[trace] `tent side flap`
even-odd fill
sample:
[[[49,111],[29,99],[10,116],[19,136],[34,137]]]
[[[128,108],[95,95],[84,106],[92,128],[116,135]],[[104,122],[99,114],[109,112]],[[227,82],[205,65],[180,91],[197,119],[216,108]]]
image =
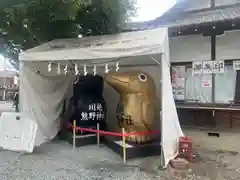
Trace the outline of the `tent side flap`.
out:
[[[179,138],[184,135],[183,134],[179,121],[178,116],[172,91],[172,87],[170,71],[170,65],[168,36],[164,37],[166,38],[163,45],[164,49],[164,53],[162,54],[161,73],[161,82],[162,86],[161,91],[162,102],[161,104],[162,109],[161,114],[162,124],[161,129],[162,147],[164,155],[164,167],[168,166],[169,161],[173,159],[178,155],[179,145]]]

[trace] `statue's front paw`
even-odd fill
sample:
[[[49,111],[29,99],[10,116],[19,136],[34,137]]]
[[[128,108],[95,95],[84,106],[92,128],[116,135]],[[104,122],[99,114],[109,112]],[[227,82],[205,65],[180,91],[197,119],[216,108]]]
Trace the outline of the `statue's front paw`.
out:
[[[143,143],[151,140],[151,136],[150,135],[146,135],[142,136],[141,134],[141,136],[133,135],[132,136],[128,136],[126,139],[129,141],[133,142],[137,144],[142,144]]]

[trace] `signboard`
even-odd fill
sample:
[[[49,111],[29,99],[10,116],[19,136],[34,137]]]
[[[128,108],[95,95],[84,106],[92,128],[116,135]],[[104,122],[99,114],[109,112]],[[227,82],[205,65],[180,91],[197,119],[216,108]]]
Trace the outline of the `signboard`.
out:
[[[202,87],[205,88],[212,87],[212,76],[208,75],[203,75],[201,81]]]
[[[204,80],[206,81],[202,81],[202,87],[212,87],[212,85],[211,80]]]
[[[185,66],[174,66],[176,67],[172,67],[172,81],[173,95],[175,100],[184,100],[185,88]]]
[[[185,78],[185,70],[186,72],[185,66],[175,66],[173,67],[172,68],[172,78]]]
[[[212,74],[214,70],[212,69],[214,69],[213,64],[214,64],[213,61],[203,61],[202,64],[202,69],[203,67],[202,73],[205,74]]]
[[[192,65],[192,71],[193,75],[200,74],[202,74],[203,68],[202,67],[202,63],[203,65],[202,61],[195,61],[197,62],[193,62]]]
[[[96,121],[100,120],[103,120],[104,118],[104,113],[103,108],[101,103],[91,103],[93,104],[89,104],[88,107],[88,112],[82,112],[81,114],[81,118],[80,120],[84,121],[93,120],[91,121],[98,120]]]
[[[240,61],[233,61],[233,67],[234,71],[240,70]]]
[[[225,67],[224,60],[220,60],[216,61],[200,61],[194,62],[193,61],[192,66],[193,72],[192,70],[193,75],[204,74],[213,74],[224,73],[225,71]]]
[[[214,72],[215,74],[220,73],[224,73],[225,71],[225,65],[224,60],[220,60],[216,61],[212,61],[214,62]]]

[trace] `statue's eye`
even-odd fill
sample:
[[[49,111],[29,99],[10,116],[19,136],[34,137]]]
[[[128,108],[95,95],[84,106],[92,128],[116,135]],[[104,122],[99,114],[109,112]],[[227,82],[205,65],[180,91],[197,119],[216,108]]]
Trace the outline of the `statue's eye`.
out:
[[[147,79],[146,75],[142,73],[138,75],[138,77],[140,81],[145,82]]]

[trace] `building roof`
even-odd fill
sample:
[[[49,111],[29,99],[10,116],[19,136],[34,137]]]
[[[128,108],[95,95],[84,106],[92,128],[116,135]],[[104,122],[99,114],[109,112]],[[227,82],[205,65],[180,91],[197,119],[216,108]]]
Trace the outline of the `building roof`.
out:
[[[154,20],[145,22],[137,23],[132,23],[126,24],[125,28],[123,29],[128,30],[141,30],[155,28],[161,26],[175,27],[192,25],[197,24],[215,22],[227,20],[233,20],[239,18],[240,18],[240,4],[221,6],[213,8],[205,8],[196,10],[188,11],[186,10],[191,0],[179,0],[173,7],[162,16],[157,18]]]
[[[195,14],[190,13],[186,14],[178,19],[166,23],[161,25],[165,25],[169,27],[182,26],[186,26],[190,25],[197,24],[205,23],[222,21],[227,20],[233,20],[240,17],[240,5],[237,6],[224,9],[218,9],[200,12],[194,13]]]

